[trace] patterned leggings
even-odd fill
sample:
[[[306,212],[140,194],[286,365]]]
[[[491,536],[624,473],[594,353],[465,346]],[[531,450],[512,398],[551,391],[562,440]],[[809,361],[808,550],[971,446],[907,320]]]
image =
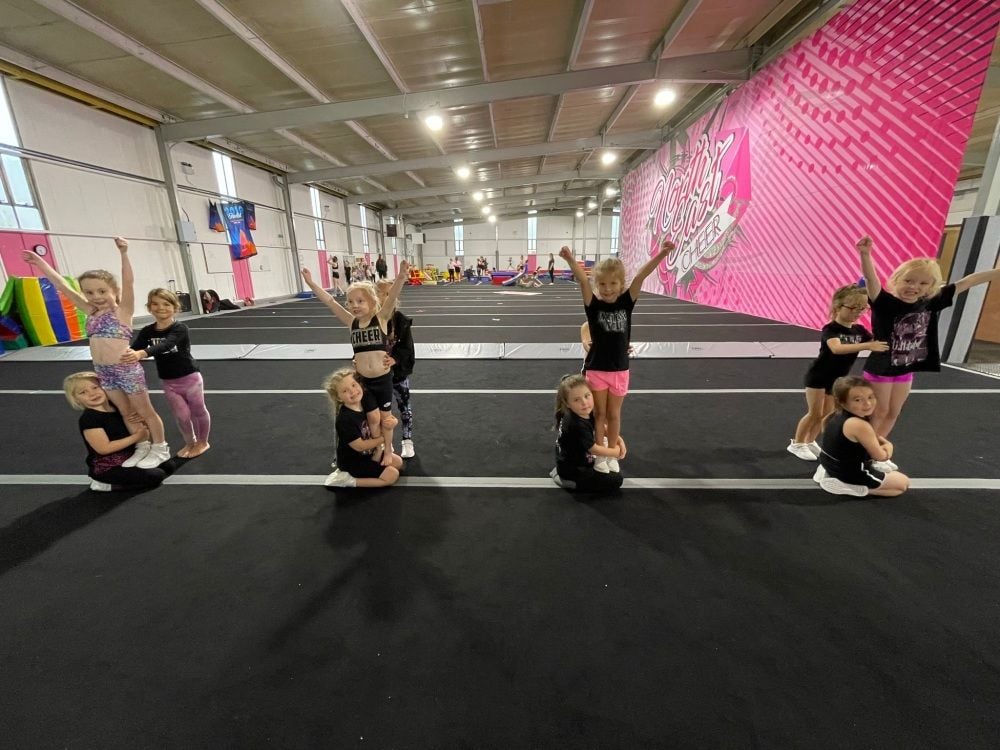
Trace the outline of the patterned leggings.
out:
[[[410,403],[410,385],[408,377],[400,381],[393,381],[393,388],[401,417],[402,431],[402,439],[407,440],[412,438],[412,428],[413,420],[412,409]]]
[[[199,371],[182,377],[161,381],[166,398],[182,435],[188,446],[198,441],[207,442],[211,424],[211,418],[204,401],[203,378]]]

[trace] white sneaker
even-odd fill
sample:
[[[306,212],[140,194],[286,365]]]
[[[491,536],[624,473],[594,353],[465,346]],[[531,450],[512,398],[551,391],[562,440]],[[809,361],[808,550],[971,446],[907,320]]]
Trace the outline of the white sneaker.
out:
[[[797,443],[791,440],[789,444],[786,448],[787,451],[798,458],[808,461],[816,461],[818,457],[810,448],[810,444],[804,443]]]
[[[402,441],[400,457],[405,459],[415,457],[415,452],[412,439],[404,439]]]
[[[594,471],[601,473],[609,473],[610,471],[607,458],[602,456],[596,456],[593,466]]]
[[[890,460],[884,461],[871,461],[870,463],[871,467],[886,474],[898,470],[898,466]]]
[[[824,467],[821,465],[817,467],[812,478],[814,482],[820,483],[820,482],[828,477],[827,473]]]
[[[155,468],[159,466],[170,458],[171,452],[168,444],[164,442],[152,445],[148,452],[136,465],[138,468],[147,469]]]
[[[129,468],[134,467],[149,453],[152,448],[151,442],[147,441],[143,441],[136,444],[133,455],[131,456],[122,463],[122,467]]]
[[[849,485],[838,479],[828,476],[819,481],[820,487],[825,491],[832,494],[862,497],[867,496],[869,491],[867,487],[860,485]]]
[[[347,488],[356,487],[356,479],[348,473],[335,468],[335,470],[324,480],[324,485],[328,487],[342,487]]]
[[[553,468],[550,472],[549,476],[558,487],[565,489],[571,490],[576,488],[576,483],[571,480],[564,480],[559,476],[557,468]]]
[[[618,460],[614,458],[609,457],[605,459],[610,473],[620,473],[620,469]]]
[[[91,480],[89,487],[90,491],[103,492],[110,492],[113,488],[111,484],[98,481],[99,480]]]
[[[817,460],[822,452],[821,447],[815,440],[807,444],[807,445],[817,458]]]

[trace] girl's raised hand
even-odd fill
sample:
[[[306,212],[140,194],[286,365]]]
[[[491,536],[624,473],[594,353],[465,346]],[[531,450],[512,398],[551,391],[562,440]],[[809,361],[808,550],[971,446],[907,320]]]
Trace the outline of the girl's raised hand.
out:
[[[884,352],[889,350],[889,346],[887,342],[881,341],[870,341],[868,347],[869,351],[876,352]]]
[[[668,254],[676,249],[676,245],[668,238],[663,238],[660,248],[660,252],[664,254]]]
[[[564,245],[559,252],[559,256],[570,264],[573,260],[573,254],[570,248]]]
[[[866,235],[859,240],[856,245],[856,248],[861,255],[870,254],[872,249],[872,239]]]
[[[310,270],[306,268],[302,268],[300,272],[304,280],[308,285],[312,285],[313,282]]]
[[[408,274],[409,267],[409,263],[404,259],[399,266],[399,274]]]
[[[22,260],[30,265],[37,267],[41,266],[42,260],[34,251],[24,250],[21,254]]]
[[[128,251],[129,245],[128,241],[124,238],[117,235],[114,239],[115,244],[120,253],[124,253]]]

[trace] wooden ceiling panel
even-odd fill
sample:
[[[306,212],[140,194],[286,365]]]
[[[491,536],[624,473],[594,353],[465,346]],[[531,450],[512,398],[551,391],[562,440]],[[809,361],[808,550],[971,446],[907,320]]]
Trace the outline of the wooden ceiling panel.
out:
[[[776,2],[772,0],[703,0],[696,13],[691,17],[678,37],[665,52],[669,57],[740,48],[746,45],[745,39],[749,36],[760,36],[752,33],[775,8]],[[787,0],[780,4],[791,10],[797,3]]]
[[[565,72],[573,42],[583,0],[511,0],[480,5],[489,77],[493,81]]]
[[[548,96],[523,99],[498,101],[493,104],[493,114],[497,137],[498,147],[510,147],[541,142],[546,139],[550,122],[554,111],[557,98]]]
[[[395,114],[363,119],[360,124],[388,148],[400,159],[409,159],[429,157],[437,155],[441,152],[435,147],[430,134],[418,116],[403,118]]]
[[[654,129],[669,121],[682,111],[704,87],[699,84],[671,84],[670,86],[678,96],[672,104],[661,108],[654,105],[653,99],[662,86],[658,84],[645,84],[640,87],[610,130],[609,133],[623,133]]]
[[[598,133],[625,93],[627,87],[603,87],[601,88],[569,92],[563,96],[563,103],[553,136],[554,141],[566,140],[593,136]]]
[[[495,146],[488,105],[477,105],[450,109],[443,113],[445,124],[441,132],[432,135],[441,145],[447,153],[455,153],[472,150],[491,149]]]
[[[669,0],[654,2],[647,0],[596,0],[577,61],[577,69],[593,68],[647,60],[659,43],[670,24],[679,14],[685,3],[683,0]],[[715,23],[722,25],[727,21],[724,17],[717,17]],[[701,6],[695,15],[703,11]]]

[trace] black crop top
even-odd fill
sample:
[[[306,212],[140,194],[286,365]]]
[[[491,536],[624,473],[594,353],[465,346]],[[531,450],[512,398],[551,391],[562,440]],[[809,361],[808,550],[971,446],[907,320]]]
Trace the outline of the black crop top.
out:
[[[379,351],[387,351],[386,334],[382,331],[380,322],[377,315],[372,317],[367,326],[361,327],[357,318],[353,321],[351,327],[351,344],[355,353]]]

